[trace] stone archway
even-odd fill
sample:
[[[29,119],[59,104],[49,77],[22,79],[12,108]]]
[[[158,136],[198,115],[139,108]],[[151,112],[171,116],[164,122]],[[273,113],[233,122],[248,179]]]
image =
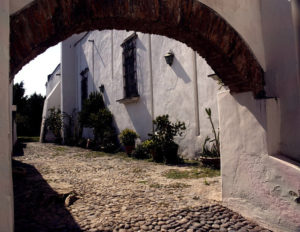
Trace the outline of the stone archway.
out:
[[[10,78],[13,79],[14,75],[28,62],[51,46],[67,38],[73,34],[96,29],[126,29],[167,36],[183,42],[195,50],[203,57],[232,92],[241,92],[252,91],[256,97],[262,96],[264,92],[263,70],[248,46],[238,33],[217,13],[205,5],[196,0],[166,0],[162,1],[154,0],[79,0],[35,0],[21,10],[10,16]]]

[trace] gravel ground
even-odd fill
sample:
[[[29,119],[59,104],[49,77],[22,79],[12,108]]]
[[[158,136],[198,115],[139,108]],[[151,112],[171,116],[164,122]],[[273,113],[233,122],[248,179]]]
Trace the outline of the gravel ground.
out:
[[[221,177],[193,179],[168,179],[163,175],[172,168],[181,171],[188,171],[196,168],[189,166],[172,166],[157,164],[151,162],[128,159],[117,155],[95,157],[95,153],[84,149],[74,147],[58,146],[51,144],[28,143],[23,156],[14,157],[13,163],[14,171],[15,217],[15,231],[30,231],[34,232],[63,231],[160,231],[267,231],[253,222],[247,220],[238,214],[221,205]]]

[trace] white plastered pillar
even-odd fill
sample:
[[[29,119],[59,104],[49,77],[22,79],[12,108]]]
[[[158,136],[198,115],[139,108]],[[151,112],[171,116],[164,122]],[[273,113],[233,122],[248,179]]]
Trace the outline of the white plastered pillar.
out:
[[[11,135],[10,131],[11,113],[10,105],[11,101],[10,97],[9,72],[9,0],[1,0],[0,3],[0,71],[0,117],[0,231],[11,232],[13,231],[13,190],[12,179],[11,156]]]
[[[295,201],[295,197],[290,194],[291,192],[297,194],[300,189],[300,168],[291,162],[278,156],[280,154],[279,145],[281,141],[280,134],[280,106],[281,108],[280,99],[271,98],[256,100],[251,92],[235,94],[230,94],[228,90],[218,94],[219,119],[221,146],[222,198],[224,204],[246,217],[254,220],[263,226],[275,231],[294,232],[300,230],[300,211],[299,204]]]

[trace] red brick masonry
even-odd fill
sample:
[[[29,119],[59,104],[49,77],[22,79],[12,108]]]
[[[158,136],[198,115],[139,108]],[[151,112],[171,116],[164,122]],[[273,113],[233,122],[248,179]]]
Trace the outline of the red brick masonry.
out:
[[[34,0],[33,2],[11,16],[10,26],[11,30],[10,39],[10,58],[10,75],[11,79],[25,64],[48,48],[76,33],[92,30],[115,29],[124,29],[162,35],[173,38],[186,44],[198,52],[208,63],[232,92],[239,92],[252,91],[255,96],[261,96],[264,88],[263,71],[260,65],[246,43],[236,31],[219,15],[213,10],[196,0],[79,0]]]

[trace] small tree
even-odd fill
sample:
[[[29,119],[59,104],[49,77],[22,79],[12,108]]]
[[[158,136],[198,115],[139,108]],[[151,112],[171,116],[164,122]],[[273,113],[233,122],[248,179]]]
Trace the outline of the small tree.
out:
[[[184,122],[177,121],[176,123],[171,123],[169,120],[169,115],[163,115],[158,117],[153,121],[155,128],[154,133],[149,135],[152,141],[151,143],[152,145],[153,156],[153,160],[157,162],[174,163],[178,163],[180,160],[178,154],[178,144],[174,142],[174,136],[182,136],[183,132],[186,128]]]
[[[54,107],[49,109],[49,115],[46,119],[45,122],[45,126],[46,130],[51,130],[54,135],[56,139],[55,142],[60,143],[61,143],[62,139],[61,130],[62,130],[63,120],[63,116],[60,109]]]
[[[137,133],[134,131],[130,129],[127,128],[123,130],[119,136],[121,143],[125,146],[134,146],[135,144],[135,140],[139,137]]]
[[[76,109],[73,109],[72,113],[70,114],[63,112],[64,126],[64,130],[65,136],[64,143],[68,145],[73,145],[77,144],[79,140],[78,135],[79,134],[78,129],[78,113]]]
[[[109,110],[105,108],[105,106],[102,95],[98,92],[94,92],[89,95],[89,98],[84,101],[83,105],[82,110],[79,114],[79,121],[82,132],[82,127],[93,128],[94,137],[94,141],[96,144],[96,148],[103,149],[101,150],[111,151],[116,148],[116,141],[117,141],[115,129],[113,126],[113,116]]]

